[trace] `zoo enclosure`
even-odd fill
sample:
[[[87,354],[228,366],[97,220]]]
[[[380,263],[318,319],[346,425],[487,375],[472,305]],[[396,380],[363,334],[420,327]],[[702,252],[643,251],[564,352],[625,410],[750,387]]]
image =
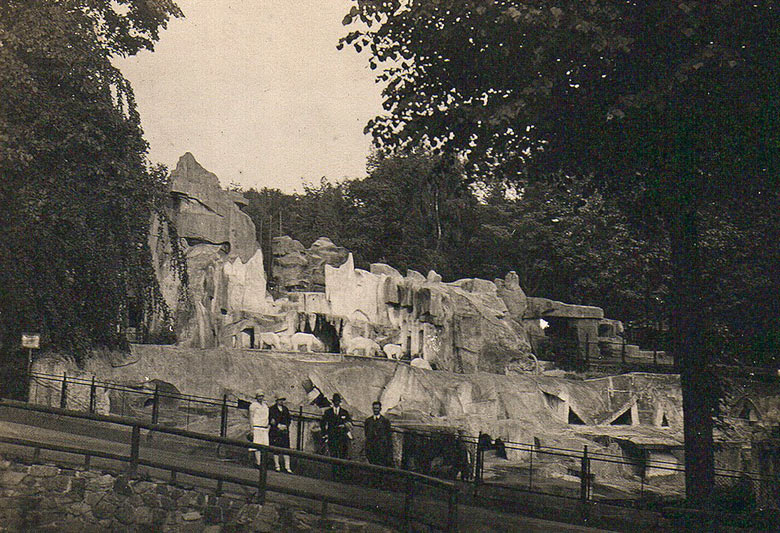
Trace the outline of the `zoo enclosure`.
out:
[[[684,499],[685,489],[683,460],[653,458],[650,451],[637,449],[630,454],[600,453],[586,447],[579,450],[544,446],[536,440],[528,443],[506,441],[497,446],[486,434],[475,437],[393,428],[396,450],[408,452],[406,443],[417,442],[423,456],[411,449],[410,457],[403,453],[397,463],[406,469],[441,478],[471,480],[475,496],[491,493],[494,498],[519,499],[522,493],[532,493],[597,505],[601,503],[635,508],[656,509]],[[158,383],[154,388],[136,387],[61,375],[32,373],[30,402],[45,400],[60,407],[95,413],[101,388],[118,393],[111,403],[112,412],[121,416],[148,420],[153,424],[178,425],[186,429],[196,428],[199,432],[227,437],[229,421],[239,419],[245,424],[246,401],[228,399],[227,394],[221,399],[187,395],[162,390]],[[780,500],[780,480],[754,472],[717,468],[715,474],[715,487],[735,514],[742,515],[766,508],[776,509]],[[295,450],[302,451],[307,443],[323,453],[317,446],[320,414],[300,409],[291,412],[293,419],[291,441]],[[515,468],[512,474],[501,479],[485,476],[485,455],[499,450],[510,455]],[[356,442],[362,442],[362,421],[355,421]],[[436,455],[443,445],[456,453]],[[176,402],[176,408],[164,407],[167,401]],[[309,472],[313,476],[323,476],[324,472]]]

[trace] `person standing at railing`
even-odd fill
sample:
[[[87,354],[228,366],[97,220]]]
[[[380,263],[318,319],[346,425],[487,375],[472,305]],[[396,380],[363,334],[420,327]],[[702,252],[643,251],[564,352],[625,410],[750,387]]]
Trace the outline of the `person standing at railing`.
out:
[[[253,440],[254,443],[269,446],[269,408],[264,400],[264,393],[261,389],[255,390],[255,399],[250,403],[249,410],[249,419],[251,427]],[[258,468],[261,467],[262,455],[260,450],[254,450],[255,456],[255,463]]]
[[[373,415],[367,418],[364,423],[366,456],[369,462],[376,465],[391,467],[393,466],[393,454],[391,425],[389,420],[381,414],[381,404],[378,400],[372,403]]]
[[[286,398],[282,396],[277,396],[275,404],[269,408],[270,438],[270,445],[283,448],[290,448],[290,436],[289,427],[292,419],[288,408],[284,404]],[[283,459],[285,471],[292,474],[293,472],[290,466],[290,459],[289,455],[281,455]],[[275,469],[277,472],[281,471],[279,457],[281,456],[275,453],[273,457]]]
[[[344,459],[348,458],[349,443],[352,437],[350,432],[352,421],[349,412],[341,406],[342,399],[340,393],[335,393],[332,398],[332,406],[325,411],[320,422],[321,432],[322,436],[328,447],[331,456]]]

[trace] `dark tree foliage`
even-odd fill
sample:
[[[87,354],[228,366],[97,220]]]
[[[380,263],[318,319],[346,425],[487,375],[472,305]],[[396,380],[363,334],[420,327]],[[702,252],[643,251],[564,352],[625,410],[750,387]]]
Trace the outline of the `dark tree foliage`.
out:
[[[366,263],[383,262],[402,270],[413,269],[426,274],[431,268],[448,279],[468,276],[465,259],[471,253],[468,244],[475,227],[475,200],[464,183],[462,165],[453,158],[421,152],[411,152],[390,156],[374,155],[369,162],[367,179],[347,182],[343,188],[349,205],[346,229],[350,238],[345,241],[350,248],[361,252],[356,257]]]
[[[150,167],[130,85],[110,62],[113,56],[133,54],[143,49],[150,49],[170,17],[181,13],[170,0],[127,0],[116,2],[93,0],[6,0],[0,4],[0,227],[0,339],[5,354],[18,347],[22,330],[42,333],[42,348],[63,351],[79,359],[95,346],[126,348],[124,333],[131,311],[164,307],[153,269],[147,241],[151,214],[164,210],[166,169]]]
[[[308,246],[318,238],[324,236],[354,252],[356,264],[364,268],[375,262],[382,262],[404,271],[411,268],[426,273],[430,268],[450,279],[468,275],[470,251],[467,246],[476,230],[476,200],[464,184],[462,166],[452,159],[425,153],[409,153],[386,157],[374,154],[369,161],[369,176],[362,180],[346,180],[336,185],[323,179],[318,186],[307,185],[303,194],[286,195],[277,190],[248,191],[243,194],[248,201],[246,212],[253,218],[261,243],[280,235],[288,235]],[[270,248],[264,248],[264,258],[271,254]]]
[[[420,0],[357,0],[343,23],[361,22],[361,29],[352,32],[340,43],[371,51],[370,65],[387,64],[379,76],[386,84],[384,107],[389,112],[368,124],[378,144],[389,149],[425,145],[465,157],[470,171],[485,178],[519,181],[554,175],[589,176],[609,197],[620,198],[641,221],[656,221],[669,238],[669,262],[672,274],[669,318],[675,357],[680,365],[685,423],[687,493],[693,504],[706,502],[713,482],[712,414],[718,397],[710,366],[720,351],[707,303],[710,294],[704,261],[714,257],[706,253],[706,210],[734,207],[733,219],[753,220],[753,204],[772,205],[778,185],[778,8],[773,1],[739,2],[724,0],[673,2],[620,1]]]

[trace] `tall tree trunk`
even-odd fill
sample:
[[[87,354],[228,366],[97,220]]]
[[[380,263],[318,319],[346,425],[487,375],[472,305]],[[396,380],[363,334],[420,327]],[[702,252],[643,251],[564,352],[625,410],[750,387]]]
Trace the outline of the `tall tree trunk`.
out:
[[[670,215],[671,259],[673,274],[670,324],[673,352],[679,368],[683,401],[684,421],[686,494],[688,502],[698,507],[706,506],[713,487],[714,477],[713,433],[713,409],[717,400],[715,381],[710,368],[711,358],[705,338],[705,319],[701,296],[701,262],[698,244],[697,211],[692,205],[679,205],[680,209]]]

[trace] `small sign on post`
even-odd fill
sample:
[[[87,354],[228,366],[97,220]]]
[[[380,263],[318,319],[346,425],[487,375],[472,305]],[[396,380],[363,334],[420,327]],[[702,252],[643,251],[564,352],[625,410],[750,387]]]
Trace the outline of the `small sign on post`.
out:
[[[21,337],[21,343],[23,350],[24,348],[28,349],[28,367],[27,372],[29,377],[31,375],[32,365],[32,349],[40,349],[40,335],[37,333],[23,333]]]
[[[36,333],[23,333],[21,339],[22,337],[22,348],[33,349],[39,349],[40,345],[40,335]]]

